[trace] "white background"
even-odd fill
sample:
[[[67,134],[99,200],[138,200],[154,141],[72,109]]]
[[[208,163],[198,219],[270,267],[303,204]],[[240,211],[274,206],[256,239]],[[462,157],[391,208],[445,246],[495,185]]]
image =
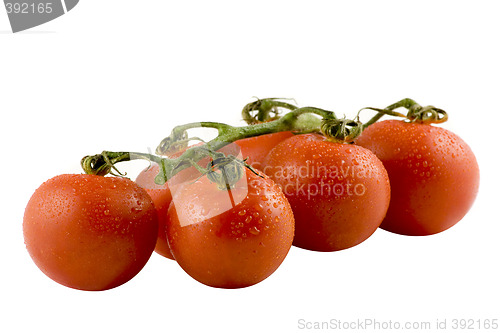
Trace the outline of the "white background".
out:
[[[299,320],[316,321],[371,319],[383,322],[412,322],[446,320],[450,332],[452,319],[500,319],[499,284],[498,149],[500,53],[500,4],[494,1],[268,1],[81,1],[72,11],[58,19],[23,33],[12,34],[4,8],[0,6],[1,214],[0,332],[300,332]],[[43,181],[62,173],[80,173],[79,158],[106,150],[147,151],[154,148],[173,126],[194,121],[208,120],[239,124],[241,108],[254,97],[294,97],[300,106],[313,105],[351,116],[364,106],[383,107],[406,97],[447,110],[451,119],[443,126],[460,135],[475,151],[481,170],[480,192],[471,211],[458,225],[443,233],[428,237],[403,237],[380,230],[358,247],[336,253],[319,253],[293,248],[278,271],[259,285],[239,290],[224,290],[207,287],[188,277],[176,263],[154,254],[145,269],[129,283],[106,292],[83,292],[60,286],[43,275],[32,262],[23,244],[22,223],[24,208],[32,193]],[[144,163],[123,167],[133,179]]]

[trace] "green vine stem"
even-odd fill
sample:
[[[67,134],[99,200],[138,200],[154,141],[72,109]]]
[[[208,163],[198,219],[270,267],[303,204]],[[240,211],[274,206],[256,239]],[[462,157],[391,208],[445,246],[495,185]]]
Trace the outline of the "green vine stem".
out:
[[[321,123],[321,119],[309,115],[315,114],[323,118],[335,118],[334,112],[312,107],[304,107],[298,108],[293,111],[274,121],[245,126],[237,127],[231,126],[223,123],[209,122],[200,122],[187,124],[175,127],[169,136],[162,140],[156,150],[156,154],[161,155],[167,155],[177,150],[177,142],[186,136],[186,131],[193,128],[212,128],[218,130],[218,136],[214,139],[206,143],[207,148],[212,151],[216,151],[228,144],[241,139],[284,131],[291,131],[297,133],[301,133],[319,130]]]
[[[163,184],[179,172],[190,167],[195,167],[202,175],[212,173],[211,177],[215,179],[223,179],[214,173],[218,169],[223,173],[227,171],[221,169],[228,165],[237,166],[233,161],[229,161],[224,154],[217,151],[227,145],[241,139],[284,131],[290,131],[296,134],[314,132],[320,132],[333,141],[350,143],[367,127],[379,120],[384,115],[388,115],[407,118],[411,121],[430,122],[444,122],[447,118],[446,112],[431,106],[427,107],[422,107],[411,99],[404,99],[383,109],[371,108],[363,108],[379,112],[367,122],[363,124],[359,121],[359,111],[356,121],[347,119],[338,119],[334,112],[312,107],[304,107],[300,108],[275,98],[271,98],[250,103],[243,110],[243,115],[255,120],[255,124],[237,127],[215,122],[200,122],[187,124],[175,127],[169,136],[162,140],[156,149],[156,155],[143,153],[105,151],[100,154],[84,157],[81,162],[82,169],[88,174],[104,175],[109,174],[123,176],[114,165],[119,162],[137,159],[142,159],[157,163],[160,167],[160,171],[154,180],[158,184]],[[218,130],[218,135],[213,139],[201,145],[197,145],[187,148],[189,141],[195,140],[204,141],[199,138],[188,136],[187,131],[194,128],[212,128]],[[212,161],[206,168],[199,166],[198,162],[206,157],[210,157]],[[173,158],[165,156],[183,149],[187,149],[178,157]],[[407,116],[393,110],[402,107],[408,109]],[[291,111],[282,116],[278,117],[279,108],[284,108]],[[266,112],[274,114],[275,120],[265,121]],[[252,111],[263,111],[263,116],[251,116]],[[224,174],[224,180],[229,178],[233,180],[237,178]],[[233,167],[236,174],[244,174]],[[260,122],[260,117],[266,122]],[[248,167],[242,160],[244,166]]]
[[[199,166],[197,162],[206,157],[210,157],[214,160],[221,158],[225,154],[216,152],[228,144],[240,139],[284,131],[292,131],[296,133],[302,133],[319,129],[321,125],[321,119],[310,115],[315,115],[325,118],[335,118],[334,112],[312,107],[306,107],[295,109],[277,120],[253,125],[236,127],[221,123],[211,122],[204,122],[192,123],[175,127],[167,138],[163,139],[156,151],[156,155],[143,153],[115,152],[104,151],[100,154],[84,157],[81,162],[82,169],[88,174],[105,175],[115,170],[114,163],[136,159],[144,159],[156,163],[160,166],[160,171],[154,181],[159,184],[163,184],[177,173],[191,166],[196,168],[203,174],[208,173],[215,166],[205,169]],[[186,133],[188,129],[204,127],[218,129],[218,136],[205,144],[188,148],[182,155],[176,158],[163,157],[158,155],[166,155],[179,148],[179,143],[186,144],[190,140]]]
[[[363,124],[364,129],[377,121],[385,115],[389,115],[406,118],[411,122],[431,124],[432,123],[442,123],[447,121],[448,115],[444,110],[431,106],[423,107],[413,100],[409,98],[405,98],[383,109],[368,107],[362,109],[358,112],[357,119],[359,122],[359,113],[363,110],[367,109],[379,112],[367,122]],[[406,108],[408,111],[406,115],[393,111],[399,108]]]

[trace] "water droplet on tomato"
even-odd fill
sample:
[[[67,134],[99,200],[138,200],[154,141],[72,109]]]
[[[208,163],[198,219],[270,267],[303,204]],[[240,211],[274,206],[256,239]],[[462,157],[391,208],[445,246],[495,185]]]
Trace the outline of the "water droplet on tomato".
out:
[[[249,232],[254,235],[258,235],[260,232],[260,230],[256,227],[254,227],[250,229]]]

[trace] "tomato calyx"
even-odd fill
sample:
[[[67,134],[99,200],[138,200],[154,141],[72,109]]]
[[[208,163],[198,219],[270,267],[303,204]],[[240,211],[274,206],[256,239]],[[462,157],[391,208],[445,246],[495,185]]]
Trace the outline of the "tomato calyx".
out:
[[[116,176],[124,177],[126,174],[120,172],[114,165],[114,164],[122,161],[126,161],[130,160],[130,154],[125,152],[109,152],[103,151],[102,153],[90,156],[86,156],[82,158],[80,163],[82,168],[86,174],[89,174],[103,176],[110,174]]]
[[[220,190],[231,190],[235,185],[245,174],[245,168],[249,169],[251,172],[260,177],[264,177],[244,161],[232,155],[225,156],[223,153],[217,153],[221,155],[213,159],[208,163],[206,175],[211,182],[216,183]]]
[[[249,125],[257,124],[276,120],[280,118],[281,108],[292,111],[299,107],[281,100],[288,100],[284,98],[266,98],[264,99],[259,99],[246,105],[241,112],[243,120]]]
[[[441,123],[446,122],[448,118],[448,114],[444,110],[437,108],[433,106],[429,106],[423,107],[415,103],[409,109],[408,113],[406,117],[410,122],[427,124],[436,123]]]
[[[183,150],[187,149],[188,145],[190,141],[199,140],[204,141],[196,137],[189,139],[187,131],[180,131],[175,133],[170,137],[167,138],[160,143],[156,149],[156,154],[160,155],[164,155],[166,156],[173,153]]]
[[[328,139],[330,141],[341,143],[350,143],[361,134],[363,129],[363,125],[360,121],[356,121],[344,118],[340,119],[335,118],[331,117],[327,117],[322,120],[321,127],[321,131]]]

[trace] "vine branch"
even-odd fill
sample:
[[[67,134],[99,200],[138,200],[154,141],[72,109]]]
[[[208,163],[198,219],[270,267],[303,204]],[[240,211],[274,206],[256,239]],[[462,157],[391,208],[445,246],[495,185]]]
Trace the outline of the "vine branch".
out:
[[[174,128],[169,136],[163,139],[156,149],[156,155],[143,153],[104,151],[100,154],[84,157],[81,161],[82,168],[88,174],[102,175],[111,174],[118,176],[124,176],[115,168],[116,163],[138,159],[142,159],[157,163],[160,167],[160,171],[154,180],[158,184],[163,184],[179,172],[190,167],[194,167],[202,174],[207,174],[214,171],[217,167],[221,168],[228,165],[236,165],[233,160],[228,160],[224,154],[217,151],[233,142],[246,138],[279,132],[290,131],[296,134],[315,132],[320,132],[332,141],[343,142],[352,142],[364,129],[377,121],[385,115],[408,118],[411,122],[430,123],[438,123],[446,121],[448,116],[445,111],[432,106],[422,107],[412,99],[406,98],[383,109],[368,107],[362,109],[358,112],[356,120],[338,119],[334,112],[314,107],[304,107],[300,108],[276,98],[258,100],[246,105],[242,112],[243,117],[250,125],[237,127],[222,123],[214,122],[196,122],[178,126]],[[187,131],[194,128],[212,128],[218,130],[218,135],[206,143],[198,137],[189,137]],[[364,124],[359,121],[360,112],[367,109],[377,111],[377,114]],[[211,157],[211,163],[205,168],[199,166],[198,162],[206,157]],[[205,143],[188,148],[188,143],[193,140],[198,140]],[[407,116],[393,110],[405,107],[408,111]],[[179,157],[167,157],[173,153],[186,149]],[[279,108],[291,111],[278,118]],[[274,116],[269,119],[271,112]],[[251,114],[257,112],[256,116]],[[247,164],[241,161],[248,168]]]

